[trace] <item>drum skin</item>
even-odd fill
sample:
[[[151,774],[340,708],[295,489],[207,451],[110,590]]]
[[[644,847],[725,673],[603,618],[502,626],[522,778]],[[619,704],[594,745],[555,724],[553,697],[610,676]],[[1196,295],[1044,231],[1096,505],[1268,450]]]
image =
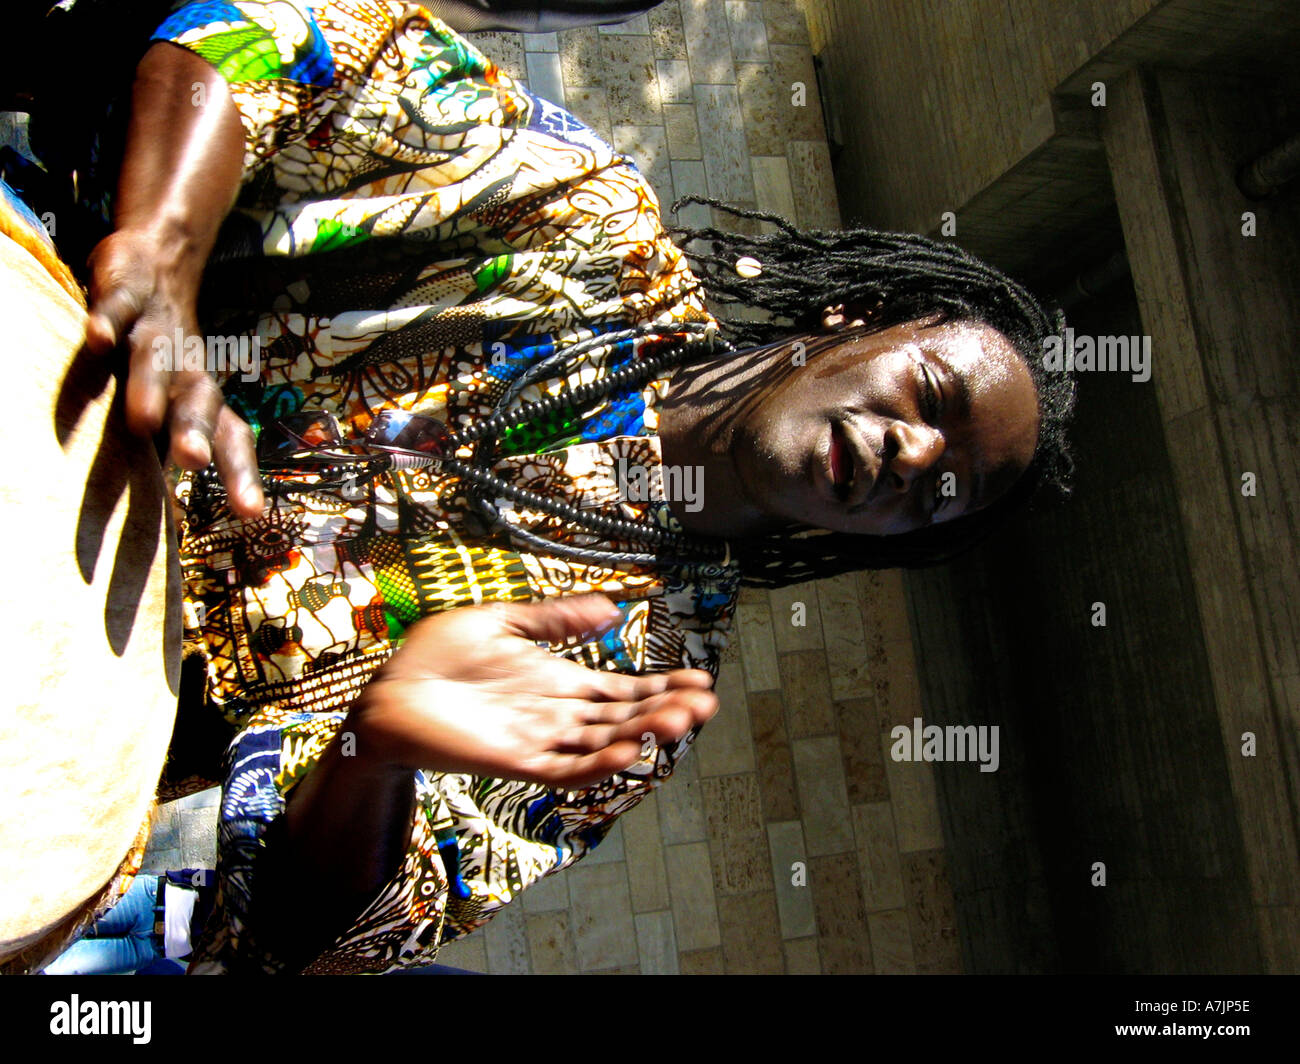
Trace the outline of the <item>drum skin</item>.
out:
[[[171,514],[153,443],[130,436],[123,425],[118,383],[111,371],[120,358],[93,357],[81,347],[87,312],[29,251],[0,233],[0,314],[5,325],[3,450],[0,454],[0,633],[6,706],[0,714],[0,962],[48,944],[40,940],[67,928],[73,915],[89,915],[121,868],[151,811],[174,720],[180,669],[180,584]]]

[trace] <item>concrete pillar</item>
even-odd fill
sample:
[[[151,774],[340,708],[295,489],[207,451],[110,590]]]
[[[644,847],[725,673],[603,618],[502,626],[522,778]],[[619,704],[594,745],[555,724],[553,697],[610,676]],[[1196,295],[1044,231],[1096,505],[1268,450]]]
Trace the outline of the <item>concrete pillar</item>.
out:
[[[1300,567],[1295,554],[1300,524],[1300,478],[1297,474],[1300,394],[1300,290],[1300,211],[1295,194],[1262,205],[1244,199],[1233,184],[1236,168],[1290,132],[1277,118],[1281,106],[1260,87],[1168,72],[1134,71],[1110,82],[1101,127],[1143,320],[1152,340],[1152,372],[1180,503],[1198,614],[1186,622],[1200,627],[1209,661],[1262,952],[1269,971],[1300,971],[1300,850],[1297,846],[1297,798],[1300,781]],[[1243,756],[1244,734],[1255,736],[1256,756]]]

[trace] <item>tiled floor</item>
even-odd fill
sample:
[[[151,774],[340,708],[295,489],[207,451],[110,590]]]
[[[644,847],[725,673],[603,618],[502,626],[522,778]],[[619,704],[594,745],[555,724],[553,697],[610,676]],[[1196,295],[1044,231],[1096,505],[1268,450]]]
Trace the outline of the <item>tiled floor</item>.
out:
[[[897,574],[862,574],[777,591],[746,591],[718,684],[722,707],[675,778],[630,814],[589,859],[531,889],[483,931],[443,950],[440,963],[486,972],[734,973],[950,972],[961,969],[931,766],[890,760],[888,729],[922,715],[902,585]],[[625,25],[542,35],[479,34],[473,39],[508,71],[557,101],[640,163],[666,206],[695,191],[782,213],[804,226],[836,226],[838,214],[804,18],[790,0],[672,0]],[[195,809],[169,809],[182,857],[207,844],[186,834],[196,823]],[[709,223],[707,207],[683,210],[684,224]]]
[[[154,815],[154,822],[142,871],[158,874],[170,870],[184,868],[214,868],[216,857],[216,828],[220,789],[215,787],[178,800],[158,805]]]

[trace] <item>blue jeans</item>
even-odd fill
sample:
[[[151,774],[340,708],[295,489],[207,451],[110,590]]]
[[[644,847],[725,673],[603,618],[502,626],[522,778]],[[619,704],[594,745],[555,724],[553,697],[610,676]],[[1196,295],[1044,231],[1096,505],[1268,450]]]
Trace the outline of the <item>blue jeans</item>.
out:
[[[135,878],[127,892],[117,904],[96,922],[88,936],[76,942],[43,970],[48,975],[128,974],[160,957],[153,934],[159,876],[141,875]]]

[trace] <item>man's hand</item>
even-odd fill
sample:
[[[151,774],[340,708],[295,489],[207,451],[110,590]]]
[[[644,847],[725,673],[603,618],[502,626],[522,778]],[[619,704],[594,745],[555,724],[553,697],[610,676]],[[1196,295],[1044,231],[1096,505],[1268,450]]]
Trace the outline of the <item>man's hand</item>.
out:
[[[285,846],[275,851],[258,888],[266,946],[295,968],[305,965],[354,920],[401,864],[409,836],[414,793],[413,769],[474,773],[574,790],[609,777],[639,760],[647,737],[659,742],[679,739],[717,712],[709,673],[690,669],[638,677],[591,669],[555,656],[535,643],[592,638],[618,621],[619,611],[601,595],[552,599],[538,604],[503,604],[460,608],[422,621],[411,629],[406,642],[368,685],[319,761],[287,797]]]
[[[184,338],[201,337],[195,318],[195,299],[184,239],[153,231],[119,229],[99,243],[91,255],[91,307],[85,342],[92,352],[105,356],[121,345],[128,357],[125,412],[129,430],[139,435],[156,436],[164,427],[168,429],[171,459],[183,469],[198,470],[215,461],[235,513],[246,518],[258,515],[265,505],[251,430],[224,402],[221,390],[205,367],[184,368]]]
[[[357,709],[358,743],[375,745],[360,753],[387,765],[463,772],[542,783],[552,787],[578,788],[611,776],[637,762],[648,743],[676,740],[712,717],[718,708],[709,674],[697,669],[637,677],[591,669],[554,655],[536,644],[590,639],[619,620],[619,610],[600,595],[561,598],[536,604],[500,604],[456,610],[422,621],[367,688]]]

